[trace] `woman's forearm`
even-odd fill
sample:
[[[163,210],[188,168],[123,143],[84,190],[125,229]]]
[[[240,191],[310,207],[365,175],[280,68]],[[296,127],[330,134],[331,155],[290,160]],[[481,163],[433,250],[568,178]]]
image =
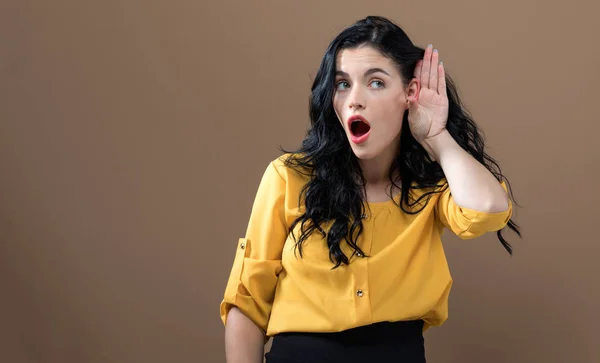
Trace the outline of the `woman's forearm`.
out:
[[[490,213],[505,212],[509,206],[507,193],[490,171],[462,148],[446,130],[424,142],[424,146],[427,150],[441,166],[448,182],[452,196],[456,204],[461,207]]]
[[[225,337],[226,363],[262,363],[264,354],[265,335],[256,325],[237,308],[233,307],[228,313],[227,322],[225,328]]]

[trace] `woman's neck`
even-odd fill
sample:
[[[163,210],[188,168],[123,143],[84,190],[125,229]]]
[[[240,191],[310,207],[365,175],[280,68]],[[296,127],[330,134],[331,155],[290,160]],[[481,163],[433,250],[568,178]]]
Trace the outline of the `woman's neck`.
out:
[[[389,199],[390,183],[390,177],[389,173],[395,158],[397,150],[390,148],[375,158],[367,160],[358,160],[366,185],[365,186],[368,201],[377,202]],[[392,175],[392,179],[396,179],[397,175],[397,171],[395,171],[396,175]],[[397,191],[396,189],[391,192],[395,195]]]
[[[367,185],[378,185],[389,182],[389,173],[391,165],[391,162],[383,158],[379,157],[378,158],[369,160],[359,160],[359,165],[360,165],[363,177]]]
[[[363,177],[367,184],[371,184],[376,185],[384,183],[389,183],[389,173],[398,152],[399,146],[394,147],[390,147],[385,150],[374,158],[365,160],[359,158],[358,162],[362,172]],[[397,140],[392,144],[398,145]]]

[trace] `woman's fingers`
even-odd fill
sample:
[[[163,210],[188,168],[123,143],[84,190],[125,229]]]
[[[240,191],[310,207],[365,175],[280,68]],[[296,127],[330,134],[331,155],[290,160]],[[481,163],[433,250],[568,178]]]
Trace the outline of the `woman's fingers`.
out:
[[[422,67],[420,76],[421,88],[429,88],[430,86],[429,82],[430,82],[431,61],[431,57],[433,52],[432,46],[430,43],[426,48],[422,64]]]
[[[439,54],[436,48],[432,53],[430,63],[429,84],[429,88],[438,92],[438,78],[439,58]]]
[[[415,67],[414,77],[420,81],[421,88],[426,88],[434,90],[440,95],[447,96],[445,75],[445,71],[443,65],[439,60],[440,58],[438,50],[433,48],[433,47],[430,43],[425,50],[423,59],[418,61]]]
[[[442,62],[441,64],[441,61],[438,67],[438,79],[439,77],[438,86],[438,94],[442,96],[447,97],[446,83],[445,74],[445,70]]]

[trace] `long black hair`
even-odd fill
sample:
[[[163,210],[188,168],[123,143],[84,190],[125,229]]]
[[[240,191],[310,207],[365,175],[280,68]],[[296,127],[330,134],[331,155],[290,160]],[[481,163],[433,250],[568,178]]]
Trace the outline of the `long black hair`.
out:
[[[342,50],[365,45],[372,46],[395,62],[399,69],[406,86],[412,79],[417,62],[423,58],[425,50],[413,44],[405,32],[390,20],[379,16],[368,16],[345,29],[329,44],[312,85],[309,107],[311,125],[299,150],[291,153],[285,160],[286,165],[311,177],[303,189],[298,202],[306,204],[304,213],[293,222],[290,229],[301,255],[303,242],[315,231],[321,233],[327,242],[330,260],[335,264],[334,268],[350,262],[339,246],[344,240],[357,253],[363,253],[356,242],[363,229],[361,218],[365,213],[364,192],[365,181],[357,160],[353,153],[343,129],[338,120],[333,107],[333,101],[337,54]],[[420,212],[434,193],[438,193],[448,188],[448,184],[437,185],[445,177],[441,166],[430,158],[428,154],[412,135],[408,125],[408,111],[405,112],[401,133],[399,152],[390,169],[389,176],[391,184],[390,196],[394,187],[401,189],[400,207],[404,212],[412,214]],[[449,111],[446,128],[459,145],[487,168],[499,181],[506,180],[511,197],[513,191],[508,181],[502,174],[498,163],[485,152],[484,139],[468,111],[462,104],[452,79],[446,76]],[[502,235],[502,231],[498,231],[497,236],[506,250],[512,255],[512,248]],[[521,237],[519,227],[510,219],[507,226]],[[415,189],[427,189],[417,198],[410,192]],[[296,238],[294,228],[300,223],[300,237]],[[330,227],[326,233],[323,226],[326,222]]]

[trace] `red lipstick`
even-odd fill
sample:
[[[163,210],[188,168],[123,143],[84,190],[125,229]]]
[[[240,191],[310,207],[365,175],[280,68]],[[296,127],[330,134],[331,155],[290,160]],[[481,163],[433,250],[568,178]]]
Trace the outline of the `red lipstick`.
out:
[[[370,125],[367,120],[363,117],[359,115],[354,115],[349,117],[347,121],[347,126],[351,136],[350,138],[353,143],[358,144],[365,142],[370,134],[370,129],[371,129]]]

